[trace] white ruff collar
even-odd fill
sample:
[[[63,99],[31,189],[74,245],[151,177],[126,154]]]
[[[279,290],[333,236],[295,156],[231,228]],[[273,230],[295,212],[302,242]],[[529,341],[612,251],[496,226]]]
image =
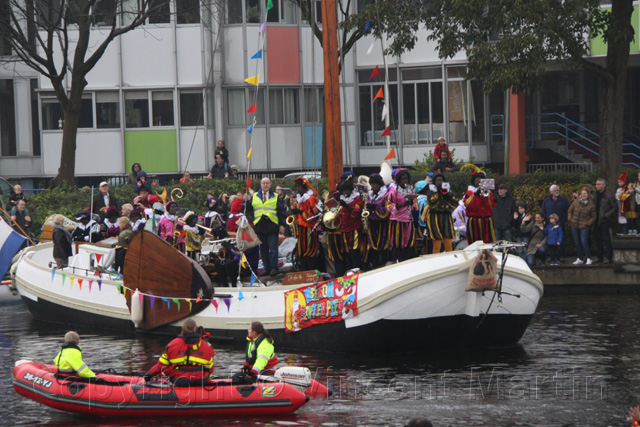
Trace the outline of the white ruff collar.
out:
[[[307,201],[313,194],[313,191],[310,189],[303,194],[304,195],[296,194],[296,199],[298,203],[303,203]]]
[[[104,222],[107,227],[110,228],[111,228],[119,226],[118,220],[115,221],[117,222],[112,222],[105,218]]]
[[[349,197],[346,197],[343,195],[340,196],[340,200],[342,200],[346,202],[348,204],[352,203],[358,196],[358,193],[355,191],[353,191]]]
[[[471,185],[470,186],[469,184],[467,192],[468,191],[472,191],[470,192],[474,193],[478,190],[475,186]]]
[[[408,185],[404,188],[403,188],[397,185],[397,183],[392,183],[393,188],[395,188],[396,192],[403,195],[413,194],[413,186],[410,184],[406,184]]]
[[[380,200],[387,194],[388,190],[389,189],[385,186],[381,186],[380,189],[377,194],[374,195],[372,190],[369,191],[369,196],[372,201],[376,201]]]
[[[176,217],[176,215],[171,215],[167,212],[165,212],[164,215],[167,219],[171,221],[175,221]]]

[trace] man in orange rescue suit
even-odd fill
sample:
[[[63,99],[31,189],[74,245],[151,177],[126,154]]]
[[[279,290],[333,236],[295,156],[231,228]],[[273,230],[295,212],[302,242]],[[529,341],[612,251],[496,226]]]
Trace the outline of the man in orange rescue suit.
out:
[[[144,376],[146,381],[161,373],[170,377],[175,386],[193,386],[206,384],[213,369],[214,349],[202,338],[207,338],[209,334],[204,334],[193,319],[186,319],[183,324],[181,335],[171,341],[165,348],[164,352],[159,359],[156,365],[149,370]]]

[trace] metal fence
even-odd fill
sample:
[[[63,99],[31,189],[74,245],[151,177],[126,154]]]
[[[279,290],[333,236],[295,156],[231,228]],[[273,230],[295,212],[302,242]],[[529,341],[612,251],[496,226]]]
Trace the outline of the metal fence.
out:
[[[544,172],[556,172],[560,171],[569,172],[578,172],[582,171],[586,172],[593,171],[596,165],[590,162],[585,162],[583,163],[553,163],[531,164],[527,164],[527,173]]]

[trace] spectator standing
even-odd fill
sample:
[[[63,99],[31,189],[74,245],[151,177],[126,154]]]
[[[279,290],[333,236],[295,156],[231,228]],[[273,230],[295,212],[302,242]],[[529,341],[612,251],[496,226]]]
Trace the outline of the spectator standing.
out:
[[[524,243],[528,245],[530,237],[528,233],[524,233],[521,228],[523,221],[524,217],[527,215],[526,211],[527,207],[524,202],[520,202],[517,208],[517,212],[513,213],[515,231],[516,241],[518,243]],[[520,247],[518,249],[520,257],[526,260],[526,246]]]
[[[28,238],[28,231],[27,231],[30,226],[31,218],[27,209],[25,200],[21,199],[17,201],[17,205],[11,208],[10,216],[13,223],[13,227],[15,231],[24,236]]]
[[[603,178],[599,178],[596,182],[596,222],[595,233],[598,258],[593,263],[604,262],[606,264],[612,264],[613,253],[611,233],[611,228],[614,223],[618,213],[618,208],[614,196],[606,190],[606,180]]]
[[[567,223],[569,204],[567,199],[560,195],[560,190],[559,186],[554,184],[550,188],[550,196],[545,199],[542,204],[541,211],[548,218],[550,215],[555,213],[559,218],[558,225],[564,230]],[[565,259],[565,244],[560,244],[560,258]]]
[[[238,166],[234,165],[233,164],[230,168],[230,172],[228,178],[231,179],[238,179]]]
[[[448,150],[440,150],[440,156],[430,172],[439,173],[443,173],[455,171],[457,170],[457,168],[453,161],[450,159]]]
[[[552,213],[549,218],[549,224],[544,228],[544,233],[547,237],[547,251],[549,255],[550,259],[550,265],[560,265],[559,256],[559,246],[561,245],[563,238],[562,228],[558,224],[558,215]]]
[[[500,184],[498,188],[498,197],[495,198],[497,203],[493,210],[493,217],[495,229],[496,240],[514,241],[513,236],[513,231],[514,215],[517,209],[515,201],[508,193],[508,187],[504,184]]]
[[[224,161],[222,156],[218,153],[216,153],[216,163],[212,167],[208,176],[208,178],[213,179],[223,179],[229,177],[229,172],[228,167]]]
[[[141,164],[136,162],[132,165],[131,169],[131,173],[127,175],[127,184],[130,185],[136,185],[138,181],[138,173],[142,170],[141,168]]]
[[[568,219],[577,253],[577,259],[572,264],[579,265],[586,263],[588,265],[592,264],[590,247],[589,242],[589,232],[596,219],[596,209],[590,193],[587,188],[583,188],[578,199],[574,200],[569,209],[568,215]]]
[[[99,193],[94,196],[93,200],[92,213],[99,213],[102,219],[104,218],[108,207],[112,206],[116,207],[116,213],[117,211],[118,204],[115,197],[109,193],[109,187],[108,182],[104,181],[99,184]]]
[[[65,268],[68,264],[68,259],[72,254],[72,246],[71,248],[72,237],[68,230],[64,226],[65,217],[59,214],[54,217],[53,222],[54,226],[53,233],[53,256],[58,269]]]
[[[228,157],[229,159],[229,154],[225,144],[225,140],[219,140],[217,143],[216,152],[215,150],[216,155],[220,154],[223,160],[224,166],[228,169],[229,164]]]

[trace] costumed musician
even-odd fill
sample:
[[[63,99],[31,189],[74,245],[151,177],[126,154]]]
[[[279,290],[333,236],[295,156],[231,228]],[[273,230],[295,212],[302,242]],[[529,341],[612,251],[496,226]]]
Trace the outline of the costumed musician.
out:
[[[318,199],[317,191],[311,186],[306,178],[299,177],[294,180],[296,187],[296,207],[290,210],[290,215],[295,215],[298,231],[296,247],[296,258],[299,264],[301,270],[315,270],[318,266],[317,264],[320,251],[319,231],[316,226],[320,220],[320,213],[322,210],[322,204]]]
[[[327,250],[325,260],[327,272],[334,277],[338,277],[342,274],[346,257],[342,251],[341,212],[344,209],[339,205],[340,195],[339,187],[342,182],[353,179],[353,172],[347,171],[340,176],[340,182],[336,186],[336,191],[326,194],[324,202],[324,209],[322,223],[323,230],[326,230],[326,240]],[[326,219],[331,217],[332,221]]]
[[[427,226],[429,208],[428,205],[428,200],[430,192],[430,184],[425,180],[420,180],[415,184],[414,189],[418,195],[416,200],[417,210],[417,219],[413,222],[417,223],[417,230],[418,236],[423,236],[425,239],[425,247],[424,249],[425,253],[429,254],[433,253],[433,246],[432,241],[429,237],[429,230]]]
[[[467,239],[469,244],[479,240],[489,243],[495,242],[495,229],[492,215],[493,209],[497,204],[493,193],[489,190],[480,188],[481,180],[487,178],[483,171],[477,171],[472,173],[471,178],[471,183],[463,199],[465,203],[467,219]]]
[[[83,211],[76,214],[76,221],[80,221],[80,223],[72,233],[73,240],[83,242],[97,242],[103,239],[100,230],[100,225],[94,220],[90,218],[91,216],[90,212],[86,211]]]
[[[453,247],[452,242],[455,235],[452,213],[457,208],[457,200],[452,194],[449,186],[443,174],[438,173],[434,175],[431,193],[428,198],[428,202],[427,227],[430,239],[433,241],[433,253],[440,253],[442,242],[444,242],[444,248],[445,252],[453,251]]]
[[[178,229],[177,204],[175,201],[169,201],[166,205],[164,214],[158,225],[158,230],[157,234],[162,238],[171,244],[179,245],[181,242],[179,241],[180,237],[175,235],[175,231],[181,232]],[[183,239],[182,243],[184,243]]]
[[[183,229],[185,232],[185,238],[186,254],[195,261],[199,261],[199,256],[205,236],[206,230],[203,228],[197,226],[198,218],[193,211],[189,211],[183,216],[184,224]]]
[[[358,192],[354,190],[353,179],[347,179],[339,184],[340,197],[339,201],[341,209],[341,252],[344,253],[344,263],[341,265],[342,269],[336,268],[337,273],[342,275],[349,269],[362,267],[363,252],[366,246],[367,236],[362,231],[362,220],[361,215],[363,208],[363,202]]]
[[[387,206],[390,211],[391,244],[393,261],[404,261],[411,258],[415,255],[414,244],[415,246],[415,230],[413,224],[412,210],[414,209],[414,201],[416,197],[413,187],[410,183],[410,175],[407,169],[401,168],[396,171],[394,178],[394,182],[391,183],[388,193]]]
[[[388,190],[381,175],[376,173],[370,175],[369,182],[371,189],[368,194],[369,201],[366,206],[370,214],[369,219],[368,241],[370,246],[368,256],[369,261],[373,268],[384,266],[389,259],[390,237],[389,222],[390,213],[386,206],[386,199]]]

